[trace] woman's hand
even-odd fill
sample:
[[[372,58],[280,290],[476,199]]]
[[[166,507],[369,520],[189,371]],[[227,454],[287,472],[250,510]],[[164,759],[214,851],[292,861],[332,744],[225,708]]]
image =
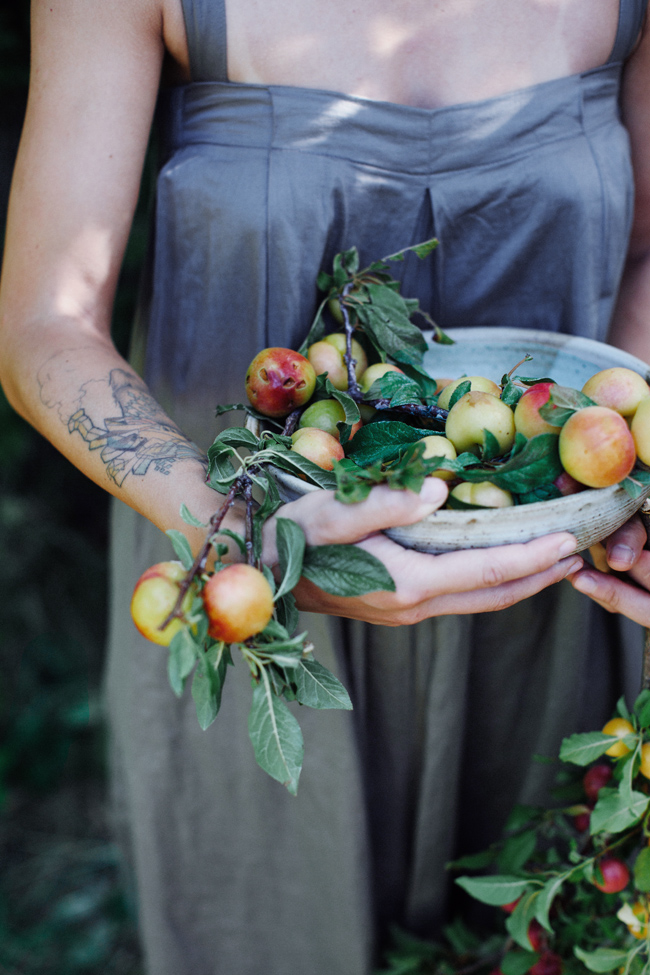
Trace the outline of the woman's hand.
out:
[[[606,540],[606,544],[592,550],[595,568],[585,567],[568,579],[577,590],[589,596],[608,611],[622,614],[642,625],[650,627],[650,552],[643,549],[646,539],[646,533],[639,517],[635,516]],[[625,572],[630,582],[611,574],[612,570],[619,573]]]
[[[493,611],[507,607],[549,586],[581,568],[582,558],[570,554],[575,551],[576,540],[567,533],[549,535],[527,543],[457,552],[434,556],[403,548],[381,533],[384,528],[415,523],[440,507],[446,499],[448,487],[438,478],[427,478],[419,496],[409,491],[397,491],[384,486],[375,487],[364,502],[347,505],[336,501],[332,491],[313,492],[281,508],[281,517],[291,518],[303,528],[309,545],[355,543],[382,561],[396,582],[396,592],[372,592],[360,597],[337,597],[327,594],[303,578],[294,591],[300,609],[357,619],[390,626],[411,624],[433,616]],[[274,518],[266,524],[263,560],[272,566],[277,563]]]

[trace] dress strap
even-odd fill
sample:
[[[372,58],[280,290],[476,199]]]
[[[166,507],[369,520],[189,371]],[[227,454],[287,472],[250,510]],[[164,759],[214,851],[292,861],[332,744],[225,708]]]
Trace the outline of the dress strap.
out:
[[[191,76],[193,81],[227,82],[227,44],[225,0],[182,0],[182,4],[189,51]]]
[[[636,42],[645,17],[648,0],[619,0],[619,18],[616,39],[607,63],[620,62],[624,61],[632,51]]]

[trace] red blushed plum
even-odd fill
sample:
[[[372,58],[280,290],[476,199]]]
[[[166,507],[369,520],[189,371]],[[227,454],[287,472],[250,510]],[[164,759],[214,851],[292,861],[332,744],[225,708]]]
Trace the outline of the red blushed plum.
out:
[[[173,619],[162,631],[160,627],[176,604],[181,585],[187,574],[179,561],[168,561],[154,565],[145,571],[136,584],[131,601],[131,613],[135,626],[144,637],[159,645],[168,646],[173,638],[184,625],[181,619]],[[189,610],[193,594],[188,590],[180,609],[185,612]]]
[[[629,870],[627,866],[623,861],[616,857],[610,856],[604,856],[596,863],[596,870],[593,881],[594,885],[603,892],[608,893],[617,893],[621,891],[628,885],[630,878]],[[601,881],[599,874],[603,877]]]
[[[564,497],[575,493],[578,493],[586,489],[585,485],[579,482],[565,471],[562,471],[558,476],[553,483]]]
[[[578,410],[569,418],[562,428],[559,439],[560,460],[564,469],[578,481],[592,488],[607,487],[620,482],[629,474],[635,465],[636,453],[634,440],[625,420],[620,414],[606,407],[594,406]]]
[[[538,383],[529,388],[520,398],[515,408],[514,419],[516,431],[529,438],[544,433],[552,433],[559,434],[561,427],[552,425],[540,416],[539,409],[548,402],[552,390],[557,384],[547,382],[545,383]]]
[[[292,436],[292,450],[324,469],[329,471],[333,470],[335,461],[344,459],[344,451],[339,441],[330,434],[316,427],[304,427],[297,430]]]
[[[209,634],[213,639],[227,643],[240,643],[263,630],[270,621],[273,611],[273,596],[271,588],[262,572],[248,564],[236,563],[227,566],[210,577],[203,590],[202,597],[205,611],[209,621]]]
[[[613,367],[598,372],[588,380],[583,387],[582,392],[591,398],[597,405],[607,407],[626,417],[632,417],[642,400],[650,397],[650,388],[641,375],[630,369],[623,367]]]
[[[252,405],[266,416],[273,418],[281,418],[308,402],[314,391],[316,376],[313,366],[305,357],[290,349],[279,347],[272,347],[263,350],[255,356],[248,368],[245,380],[246,393]]]
[[[563,968],[562,958],[554,952],[547,950],[541,954],[539,959],[528,971],[528,975],[561,975]]]
[[[340,434],[336,423],[345,421],[345,410],[338,401],[333,399],[327,400],[320,400],[308,406],[302,415],[299,422],[299,429],[309,427],[322,429],[340,441]],[[362,424],[360,420],[352,426],[351,437],[355,434]]]
[[[583,777],[583,788],[586,796],[591,802],[596,802],[601,788],[607,785],[612,777],[612,769],[610,765],[603,763],[598,763],[590,768]]]

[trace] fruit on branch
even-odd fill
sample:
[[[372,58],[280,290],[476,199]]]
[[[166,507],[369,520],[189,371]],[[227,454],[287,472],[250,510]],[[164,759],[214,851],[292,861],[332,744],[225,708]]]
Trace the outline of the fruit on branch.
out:
[[[557,384],[550,382],[537,383],[526,390],[518,401],[514,411],[515,430],[528,438],[544,433],[552,433],[559,434],[561,427],[553,425],[541,417],[539,413],[540,407],[548,403],[551,391]]]
[[[641,756],[639,772],[646,778],[650,779],[650,743],[646,742],[641,747]]]
[[[497,397],[500,397],[501,389],[497,384],[488,378],[480,376],[463,376],[446,384],[438,398],[437,405],[443,409],[448,409],[451,398],[457,387],[464,383],[470,381],[470,390],[490,393]]]
[[[252,405],[267,417],[280,418],[286,416],[295,409],[304,405],[311,397],[314,391],[316,376],[313,367],[307,358],[290,349],[279,347],[270,347],[257,354],[249,365],[245,379],[246,393]]]
[[[632,419],[630,427],[635,446],[636,453],[640,461],[647,466],[650,466],[650,398],[645,398],[639,405]]]
[[[630,878],[629,870],[626,864],[617,857],[611,856],[604,856],[597,862],[593,882],[593,884],[600,890],[605,893],[617,893],[623,890],[629,882]]]
[[[607,407],[626,417],[632,417],[642,400],[650,397],[650,388],[641,375],[630,369],[623,367],[612,367],[600,371],[588,379],[581,391],[591,398],[597,405]]]
[[[630,933],[638,940],[645,940],[648,936],[649,915],[648,906],[640,901],[636,901],[631,906],[627,905],[625,906],[630,909],[625,911],[626,916],[625,921],[627,927]],[[619,912],[619,917],[623,912]]]
[[[590,803],[590,807],[589,811],[581,812],[573,816],[573,822],[575,827],[578,832],[583,833],[588,831],[590,827],[591,809],[594,805]]]
[[[292,450],[304,457],[323,469],[329,471],[333,470],[335,461],[342,460],[345,455],[339,440],[325,431],[314,427],[304,427],[298,429],[292,436]]]
[[[430,435],[422,438],[419,442],[424,443],[425,447],[423,455],[423,459],[428,459],[434,457],[444,457],[451,460],[455,460],[457,455],[453,444],[446,437],[434,435]],[[428,476],[434,476],[447,481],[454,479],[456,475],[451,471],[443,469],[436,469]]]
[[[514,505],[512,494],[489,481],[480,482],[463,482],[452,489],[450,495],[463,503],[491,508],[502,508]]]
[[[586,797],[592,802],[596,802],[601,788],[608,784],[612,776],[612,769],[610,765],[603,763],[598,763],[590,768],[583,777],[583,786]]]
[[[342,405],[335,399],[317,400],[309,405],[301,416],[299,423],[299,429],[307,427],[316,428],[323,430],[340,441],[340,434],[336,423],[345,421],[345,411]],[[355,434],[362,424],[360,419],[352,426],[351,437]]]
[[[348,390],[348,371],[344,357],[346,350],[346,337],[344,333],[331,333],[322,340],[312,344],[307,351],[307,357],[312,365],[317,376],[326,373],[333,386],[339,390]],[[357,382],[368,367],[368,359],[365,351],[359,342],[353,338],[351,342],[352,358],[356,360],[354,371]]]
[[[240,643],[263,630],[269,622],[273,613],[273,594],[270,586],[262,572],[252,566],[242,563],[234,563],[227,566],[210,577],[202,592],[203,605],[209,622],[209,634],[213,639],[227,643]]]
[[[538,960],[528,971],[528,975],[561,975],[563,968],[562,958],[554,952],[547,950],[542,953]]]
[[[578,410],[570,416],[562,428],[559,438],[559,453],[563,468],[578,481],[592,488],[608,487],[621,481],[631,473],[636,461],[636,450],[634,440],[625,420],[619,413],[606,407],[594,406]]]
[[[181,619],[174,619],[161,631],[160,626],[170,614],[176,604],[180,591],[180,584],[186,579],[186,573],[181,563],[177,561],[165,561],[152,566],[143,573],[136,584],[132,597],[130,610],[135,626],[144,637],[160,646],[168,646],[174,637],[185,624]],[[181,611],[185,613],[189,611],[194,593],[191,588],[186,594],[181,605]]]
[[[499,446],[499,454],[506,454],[514,444],[515,430],[513,410],[497,396],[489,392],[472,390],[460,398],[449,411],[445,426],[445,435],[452,443],[459,454],[466,451],[478,454],[484,444],[484,430],[488,430],[495,438]]]
[[[403,370],[390,363],[375,363],[367,368],[363,373],[359,379],[359,383],[363,393],[367,393],[376,380],[380,378],[388,372],[395,372],[403,374]]]
[[[614,736],[620,739],[624,739],[627,735],[634,734],[634,729],[631,723],[625,719],[617,717],[607,722],[602,729],[602,733],[607,735]],[[605,754],[611,757],[618,758],[627,754],[631,750],[623,740],[612,744],[606,751]]]
[[[540,952],[547,946],[547,936],[544,929],[537,919],[533,918],[530,923],[528,928],[527,935],[533,951]]]

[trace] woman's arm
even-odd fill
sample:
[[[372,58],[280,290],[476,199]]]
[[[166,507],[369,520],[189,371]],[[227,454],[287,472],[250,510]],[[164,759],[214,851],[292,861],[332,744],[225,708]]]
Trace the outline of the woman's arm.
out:
[[[650,31],[647,21],[641,40],[624,71],[622,98],[623,117],[629,132],[635,181],[635,210],[629,252],[611,331],[611,342],[650,363]],[[599,569],[586,568],[570,579],[575,587],[612,612],[619,612],[644,625],[650,624],[650,553],[643,550],[647,535],[639,518],[634,518],[606,540],[603,556],[595,560]],[[630,582],[611,574],[610,570],[628,573]]]
[[[159,0],[35,0],[33,7],[33,66],[27,116],[12,188],[0,302],[0,379],[13,406],[89,477],[150,519],[161,530],[180,526],[181,501],[206,522],[220,501],[204,483],[204,458],[155,401],[143,382],[117,353],[108,334],[113,295],[135,205],[162,62],[164,25]],[[298,590],[304,608],[395,625],[441,613],[485,611],[511,604],[564,577],[577,563],[564,557],[574,542],[564,533],[519,546],[434,557],[404,550],[379,533],[383,527],[417,521],[444,503],[446,486],[433,480],[420,496],[379,488],[353,510],[337,502],[329,491],[286,505],[282,514],[301,523],[310,543],[359,542],[384,561],[399,585],[397,594],[374,594],[358,599],[333,599],[303,581]],[[274,524],[271,520],[266,533],[265,559],[275,563]],[[238,513],[232,512],[231,527],[241,526]],[[200,529],[193,539],[196,549],[202,540]]]
[[[150,518],[159,528],[183,527],[178,514],[182,499],[199,515],[209,516],[215,505],[214,493],[204,484],[204,457],[155,402],[142,381],[117,353],[110,339],[110,321],[115,288],[136,202],[158,85],[163,50],[161,10],[155,0],[34,0],[32,7],[32,64],[28,108],[11,191],[0,299],[0,380],[12,405],[90,478]]]

